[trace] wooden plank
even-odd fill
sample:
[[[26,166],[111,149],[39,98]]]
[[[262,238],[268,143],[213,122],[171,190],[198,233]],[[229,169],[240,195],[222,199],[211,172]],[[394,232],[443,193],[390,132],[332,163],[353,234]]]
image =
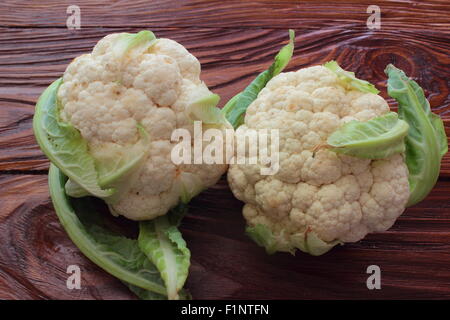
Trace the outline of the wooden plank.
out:
[[[447,136],[450,132],[450,98],[449,91],[450,39],[449,2],[445,0],[416,1],[398,0],[367,1],[353,0],[336,1],[259,0],[255,1],[159,0],[116,1],[80,0],[75,3],[81,7],[81,31],[66,30],[67,6],[75,4],[70,0],[19,1],[4,0],[0,4],[0,191],[0,299],[134,299],[133,295],[117,280],[87,260],[72,243],[58,222],[48,195],[46,171],[49,163],[38,148],[32,134],[31,123],[36,100],[45,87],[62,74],[67,64],[75,57],[90,50],[99,39],[108,33],[152,29],[160,37],[168,37],[180,42],[199,58],[203,67],[203,78],[210,88],[222,96],[221,105],[270,64],[275,53],[287,39],[287,29],[294,28],[298,34],[295,55],[288,69],[292,70],[335,59],[361,77],[375,83],[386,98],[384,68],[387,63],[396,63],[423,86],[434,110],[444,119]],[[363,241],[337,248],[322,257],[313,257],[300,253],[295,257],[285,254],[267,255],[245,236],[240,202],[233,197],[224,179],[192,201],[190,212],[183,221],[182,232],[192,252],[192,265],[187,285],[196,299],[306,299],[361,298],[365,299],[450,298],[450,214],[448,198],[450,186],[450,154],[443,159],[440,181],[426,200],[407,210],[390,231],[370,235]],[[82,290],[69,291],[66,287],[66,269],[69,264],[78,264],[82,271]],[[373,264],[380,265],[382,272],[382,290],[366,290],[366,267]],[[382,30],[366,30],[366,9],[369,4],[380,5],[382,17]]]
[[[366,23],[368,16],[366,10],[369,5],[377,5],[381,8],[383,26],[392,26],[412,28],[419,30],[425,25],[435,30],[448,31],[448,15],[450,4],[445,0],[420,1],[384,0],[363,1],[359,0],[333,1],[272,1],[268,0],[250,1],[233,0],[223,1],[198,0],[170,1],[161,0],[113,1],[93,1],[83,0],[74,2],[70,0],[48,0],[30,3],[5,0],[0,3],[0,25],[11,27],[65,27],[68,15],[66,11],[68,6],[76,4],[81,8],[81,24],[83,28],[112,26],[167,27],[224,27],[228,28],[243,27],[297,28],[302,27],[314,29],[339,25],[350,27]]]
[[[22,29],[0,28],[0,150],[0,171],[15,170],[47,170],[48,162],[37,146],[31,129],[34,105],[39,95],[49,83],[61,76],[67,65],[74,57],[90,51],[97,41],[108,33],[140,30],[135,28],[106,28],[89,29],[76,33],[56,28]],[[345,67],[355,71],[359,77],[367,79],[376,84],[382,91],[382,95],[386,98],[384,67],[392,62],[402,68],[423,86],[434,110],[444,119],[447,132],[450,133],[450,98],[448,84],[448,66],[450,62],[450,51],[446,35],[424,30],[415,32],[394,30],[387,30],[374,33],[363,28],[350,30],[338,28],[329,28],[321,30],[298,29],[296,50],[288,71],[336,59]],[[211,89],[222,96],[221,106],[253,79],[257,73],[267,68],[276,53],[288,37],[286,30],[268,29],[222,29],[200,28],[194,30],[181,28],[160,28],[154,30],[159,37],[170,37],[186,46],[202,63],[202,77]],[[443,159],[442,176],[450,176],[450,154]]]
[[[0,236],[2,245],[0,249],[0,299],[82,299],[86,298],[99,299],[130,299],[132,295],[122,288],[122,284],[91,263],[86,264],[87,260],[72,243],[58,222],[49,198],[46,175],[29,176],[17,175],[1,175],[0,180],[2,194],[0,198],[0,205],[2,209],[0,216]],[[66,288],[67,272],[67,266],[73,264],[83,265],[84,272],[82,276],[83,290],[79,291],[71,291]],[[17,195],[27,195],[23,197]]]
[[[408,209],[388,232],[374,234],[359,243],[339,247],[321,257],[314,257],[300,253],[295,256],[281,253],[269,256],[244,235],[244,222],[240,213],[241,203],[235,199],[222,178],[219,184],[203,193],[191,203],[191,208],[182,225],[182,232],[192,252],[192,264],[187,286],[196,299],[271,299],[394,298],[450,298],[450,268],[450,213],[448,199],[449,181],[440,181],[427,200],[412,208]],[[84,257],[69,239],[56,218],[48,193],[46,175],[0,175],[0,204],[2,209],[0,216],[0,299],[129,299],[134,298],[120,282],[107,274]],[[380,266],[382,274],[382,290],[369,291],[366,286],[366,267],[374,264]],[[82,290],[71,290],[66,289],[67,267],[72,264],[80,265],[82,275]]]

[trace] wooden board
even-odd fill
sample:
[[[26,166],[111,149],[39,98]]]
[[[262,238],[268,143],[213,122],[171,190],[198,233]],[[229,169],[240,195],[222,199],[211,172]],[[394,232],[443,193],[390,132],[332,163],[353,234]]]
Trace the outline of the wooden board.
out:
[[[134,298],[122,284],[87,260],[71,242],[58,222],[48,195],[47,178],[48,162],[36,145],[31,128],[34,105],[39,95],[47,85],[61,75],[71,59],[90,50],[99,39],[109,33],[150,28],[160,37],[169,37],[184,44],[202,63],[202,78],[211,89],[222,96],[221,105],[242,88],[259,72],[266,68],[279,48],[287,41],[287,28],[294,28],[297,34],[295,54],[288,69],[292,70],[334,59],[363,78],[375,83],[386,98],[384,67],[389,63],[396,63],[423,86],[434,111],[444,119],[446,130],[450,134],[449,66],[450,62],[450,4],[446,0],[423,1],[370,1],[380,6],[382,15],[381,30],[367,30],[367,2],[357,0],[333,2],[309,1],[88,1],[76,1],[81,9],[81,30],[72,31],[65,29],[66,9],[73,1],[48,0],[36,2],[4,0],[0,6],[0,299],[130,299]],[[225,179],[194,200],[182,228],[192,253],[192,266],[187,285],[196,299],[252,299],[413,298],[450,298],[450,154],[443,161],[440,179],[436,187],[424,202],[407,210],[390,231],[371,235],[361,242],[337,248],[325,256],[311,257],[300,253],[294,257],[287,254],[268,256],[244,235],[244,223],[240,211],[242,204],[232,196]],[[69,264],[79,264],[82,269],[82,289],[71,291],[66,288],[66,269]],[[368,290],[366,286],[366,268],[373,264],[380,265],[382,272],[382,290]]]

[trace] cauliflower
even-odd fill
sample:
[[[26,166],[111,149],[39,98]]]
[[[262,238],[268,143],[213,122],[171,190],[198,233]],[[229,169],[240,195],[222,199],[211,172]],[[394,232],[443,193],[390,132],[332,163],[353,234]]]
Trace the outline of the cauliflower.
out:
[[[388,230],[404,210],[409,197],[408,172],[403,155],[395,154],[386,159],[375,160],[355,158],[318,147],[327,143],[327,138],[342,125],[352,120],[366,121],[389,112],[389,107],[385,100],[374,93],[358,91],[342,83],[334,72],[323,66],[314,66],[294,72],[282,73],[271,79],[247,109],[244,123],[238,130],[261,129],[279,129],[279,154],[280,168],[275,175],[262,176],[256,173],[261,165],[231,165],[228,174],[228,181],[233,194],[244,203],[243,214],[249,226],[263,225],[272,232],[278,250],[290,251],[295,247],[303,248],[311,236],[331,246],[339,242],[354,242],[364,238],[367,233]]]
[[[33,130],[39,146],[51,162],[49,172],[49,190],[57,216],[71,239],[85,255],[100,267],[119,279],[142,299],[185,299],[190,296],[183,288],[189,272],[191,254],[178,227],[187,210],[187,203],[204,189],[216,183],[227,168],[227,155],[215,151],[228,142],[215,135],[225,135],[231,126],[216,106],[221,97],[212,93],[200,79],[200,63],[183,46],[169,39],[157,39],[151,31],[142,31],[136,34],[126,33],[110,34],[98,42],[91,53],[76,58],[67,68],[63,77],[56,80],[44,90],[37,102],[33,119]],[[88,195],[104,200],[113,215],[122,215],[133,220],[145,220],[135,224],[139,229],[137,238],[131,238],[117,230],[110,228]]]
[[[146,134],[145,154],[133,174],[128,176],[126,187],[117,192],[113,201],[107,201],[113,213],[135,220],[151,219],[163,215],[179,202],[185,192],[189,193],[188,200],[202,190],[214,184],[227,169],[227,165],[189,165],[185,164],[175,165],[171,159],[171,151],[176,143],[171,141],[172,132],[179,127],[193,132],[193,121],[187,112],[195,102],[213,95],[200,79],[200,62],[180,44],[170,39],[154,39],[153,34],[147,31],[136,34],[118,33],[108,35],[98,42],[91,53],[77,57],[68,65],[57,95],[61,105],[60,114],[62,120],[76,128],[87,143],[89,152],[97,162],[105,164],[132,153],[136,158],[139,150],[133,150]],[[72,195],[82,193],[73,182],[69,181],[67,191]],[[226,124],[218,125],[221,130],[226,129]],[[205,142],[203,148],[208,147]]]

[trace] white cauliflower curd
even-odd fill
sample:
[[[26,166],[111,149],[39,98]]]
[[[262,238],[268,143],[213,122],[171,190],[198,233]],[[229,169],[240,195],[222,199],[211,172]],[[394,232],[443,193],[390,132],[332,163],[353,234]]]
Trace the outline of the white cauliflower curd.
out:
[[[195,101],[213,95],[200,79],[200,62],[180,44],[170,39],[154,38],[139,40],[139,34],[116,33],[108,35],[98,42],[91,53],[80,56],[73,60],[66,69],[58,94],[61,105],[60,113],[62,120],[74,126],[87,142],[89,151],[93,157],[106,163],[116,157],[120,157],[138,143],[142,138],[138,128],[142,127],[148,136],[148,150],[141,166],[133,175],[132,184],[118,195],[114,202],[108,204],[113,212],[134,220],[151,219],[163,215],[178,203],[185,192],[190,192],[189,197],[214,184],[227,169],[227,165],[175,165],[171,159],[171,150],[177,142],[171,142],[171,133],[178,128],[184,128],[192,132],[194,124],[186,111]]]
[[[352,120],[366,121],[389,112],[389,106],[383,98],[373,93],[359,91],[338,77],[336,73],[323,66],[313,66],[293,72],[281,73],[268,82],[246,111],[245,121],[239,130],[260,129],[279,129],[279,171],[274,175],[260,175],[260,165],[231,165],[228,174],[228,181],[234,195],[244,203],[243,214],[250,228],[249,232],[256,241],[265,245],[268,251],[292,251],[297,248],[315,255],[322,254],[338,243],[355,242],[365,237],[368,233],[384,231],[391,227],[404,210],[409,197],[408,170],[402,153],[378,160],[362,159],[336,153],[320,146],[326,145],[327,138],[342,125]]]

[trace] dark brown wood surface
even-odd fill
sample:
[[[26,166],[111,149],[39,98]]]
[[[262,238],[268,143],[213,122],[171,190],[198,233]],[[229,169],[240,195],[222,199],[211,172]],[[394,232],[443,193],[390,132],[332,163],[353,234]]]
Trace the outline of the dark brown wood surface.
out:
[[[36,145],[31,126],[35,103],[39,95],[48,84],[61,75],[71,59],[90,50],[99,39],[108,33],[151,29],[160,37],[169,37],[185,45],[202,63],[202,77],[210,88],[222,96],[222,103],[239,91],[259,72],[266,68],[279,48],[286,42],[288,28],[296,29],[296,51],[288,69],[292,70],[334,59],[363,78],[375,83],[386,98],[384,67],[393,62],[414,78],[425,90],[433,109],[444,119],[446,130],[450,134],[449,68],[450,64],[450,3],[445,0],[423,1],[200,1],[76,1],[81,9],[81,30],[71,31],[65,28],[66,9],[73,1],[50,0],[40,1],[18,1],[4,0],[0,5],[0,299],[134,299],[133,295],[118,281],[87,260],[71,242],[57,220],[48,194],[47,181],[48,162]],[[192,252],[192,266],[187,286],[196,299],[236,299],[431,298],[450,298],[450,154],[444,158],[439,182],[425,201],[407,210],[389,231],[370,235],[363,241],[337,248],[320,258],[298,253],[295,257],[287,254],[268,256],[244,235],[244,223],[240,211],[242,204],[232,196],[224,178],[214,187],[206,191],[192,202],[190,211],[183,223],[182,230]],[[66,267],[71,264],[79,264],[82,270],[82,290],[66,289]],[[382,290],[368,290],[366,286],[366,268],[373,264],[381,266]],[[381,30],[368,30],[366,26],[366,7],[372,3],[381,7]]]

